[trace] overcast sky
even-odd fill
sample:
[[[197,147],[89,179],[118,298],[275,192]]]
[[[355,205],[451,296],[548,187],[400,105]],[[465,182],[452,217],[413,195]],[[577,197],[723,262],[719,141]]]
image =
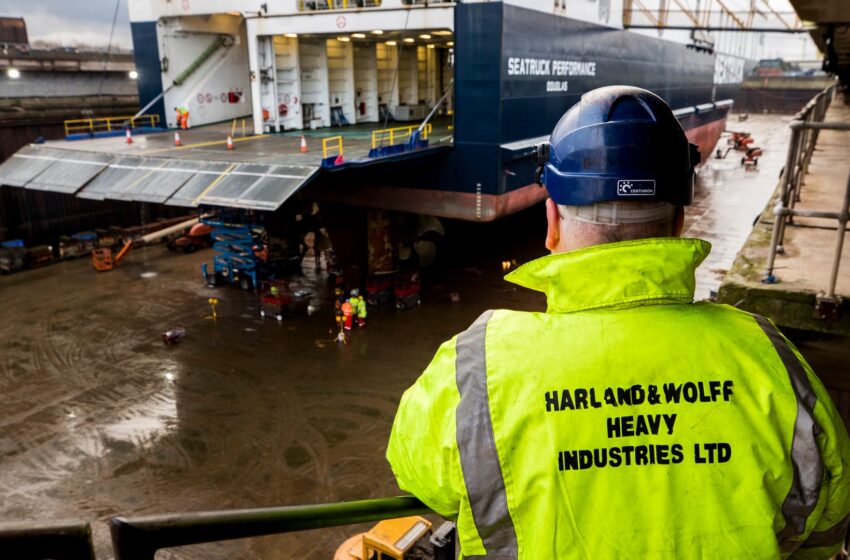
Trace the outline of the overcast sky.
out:
[[[29,36],[31,42],[42,41],[56,42],[65,45],[85,44],[95,46],[107,46],[113,17],[117,1],[119,5],[112,45],[127,48],[132,47],[126,0],[0,0],[0,15],[25,18]]]
[[[113,39],[113,46],[132,48],[132,43],[127,11],[127,0],[0,0],[0,15],[25,17],[31,42],[46,41],[69,45],[85,44],[105,47],[108,41],[114,12],[118,3],[118,14]],[[807,35],[770,34],[757,42],[760,46],[754,54],[756,58],[784,57],[790,59],[817,58],[817,52]],[[788,0],[770,0],[770,5],[780,12],[793,11]],[[749,4],[749,0],[727,0],[733,10],[745,9]],[[648,6],[657,5],[657,2],[645,1]],[[695,1],[689,0],[687,4],[694,6]],[[759,2],[759,8],[765,10],[765,6]]]

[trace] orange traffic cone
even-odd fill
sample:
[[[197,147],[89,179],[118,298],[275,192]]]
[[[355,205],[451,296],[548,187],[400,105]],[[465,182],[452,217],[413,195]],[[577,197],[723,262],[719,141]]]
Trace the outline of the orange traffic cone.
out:
[[[174,146],[182,146],[182,143],[179,132],[175,132],[174,135]]]
[[[234,145],[232,137],[228,133],[227,138],[227,144],[226,146],[227,150],[232,150],[234,149]]]
[[[131,131],[128,127],[125,134],[126,142],[128,144],[132,144],[133,142]]]
[[[305,153],[309,151],[306,143],[306,139],[302,133],[301,138],[300,152]]]

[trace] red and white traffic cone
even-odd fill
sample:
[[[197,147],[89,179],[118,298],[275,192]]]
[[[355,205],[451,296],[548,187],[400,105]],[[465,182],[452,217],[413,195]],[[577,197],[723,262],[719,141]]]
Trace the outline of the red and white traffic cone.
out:
[[[301,135],[301,139],[300,152],[302,153],[306,153],[309,151],[306,142],[306,140],[303,134]]]
[[[234,149],[234,145],[232,137],[228,133],[227,138],[227,142],[226,146],[227,150],[232,150]]]
[[[174,146],[182,146],[182,143],[179,132],[175,132],[174,135]]]
[[[132,144],[133,142],[131,131],[128,127],[125,133],[126,143],[128,144]]]

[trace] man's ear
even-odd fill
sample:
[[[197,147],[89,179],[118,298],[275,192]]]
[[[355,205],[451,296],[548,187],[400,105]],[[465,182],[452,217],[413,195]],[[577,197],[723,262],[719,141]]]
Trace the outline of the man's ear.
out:
[[[546,200],[547,234],[545,244],[546,248],[552,252],[559,246],[561,230],[560,217],[557,205],[550,197]]]
[[[683,206],[677,206],[675,210],[673,221],[673,229],[672,233],[673,237],[680,237],[683,231],[685,214]]]

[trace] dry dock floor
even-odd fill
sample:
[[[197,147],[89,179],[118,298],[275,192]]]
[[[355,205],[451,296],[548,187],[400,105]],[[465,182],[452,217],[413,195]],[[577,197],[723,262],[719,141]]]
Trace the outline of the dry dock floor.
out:
[[[209,250],[190,255],[168,253],[161,245],[134,251],[113,272],[95,273],[86,258],[0,278],[0,521],[80,518],[93,521],[99,558],[106,558],[110,550],[105,521],[110,516],[312,503],[393,495],[398,493],[384,455],[398,399],[431,359],[439,344],[466,328],[482,311],[493,306],[540,311],[544,306],[541,296],[501,281],[500,261],[507,259],[527,260],[543,254],[544,214],[539,207],[496,224],[482,224],[451,240],[462,258],[436,274],[419,307],[405,312],[372,310],[367,328],[353,332],[349,345],[334,343],[324,282],[307,271],[298,282],[318,294],[316,313],[280,322],[260,319],[256,295],[236,289],[207,289],[200,276],[200,264],[213,256]],[[689,211],[686,234],[710,239],[715,250],[698,275],[699,300],[716,288],[773,190],[787,143],[787,117],[755,116],[739,124],[732,115],[729,127],[749,129],[767,150],[758,170],[744,172],[734,151],[724,160],[713,160],[700,172],[696,203]],[[157,558],[268,560],[331,559],[335,547],[358,528],[340,528],[167,551]],[[177,326],[186,327],[186,339],[172,347],[163,346],[159,333]],[[207,298],[220,297],[219,320],[211,321]],[[461,303],[451,304],[449,292],[460,291]]]

